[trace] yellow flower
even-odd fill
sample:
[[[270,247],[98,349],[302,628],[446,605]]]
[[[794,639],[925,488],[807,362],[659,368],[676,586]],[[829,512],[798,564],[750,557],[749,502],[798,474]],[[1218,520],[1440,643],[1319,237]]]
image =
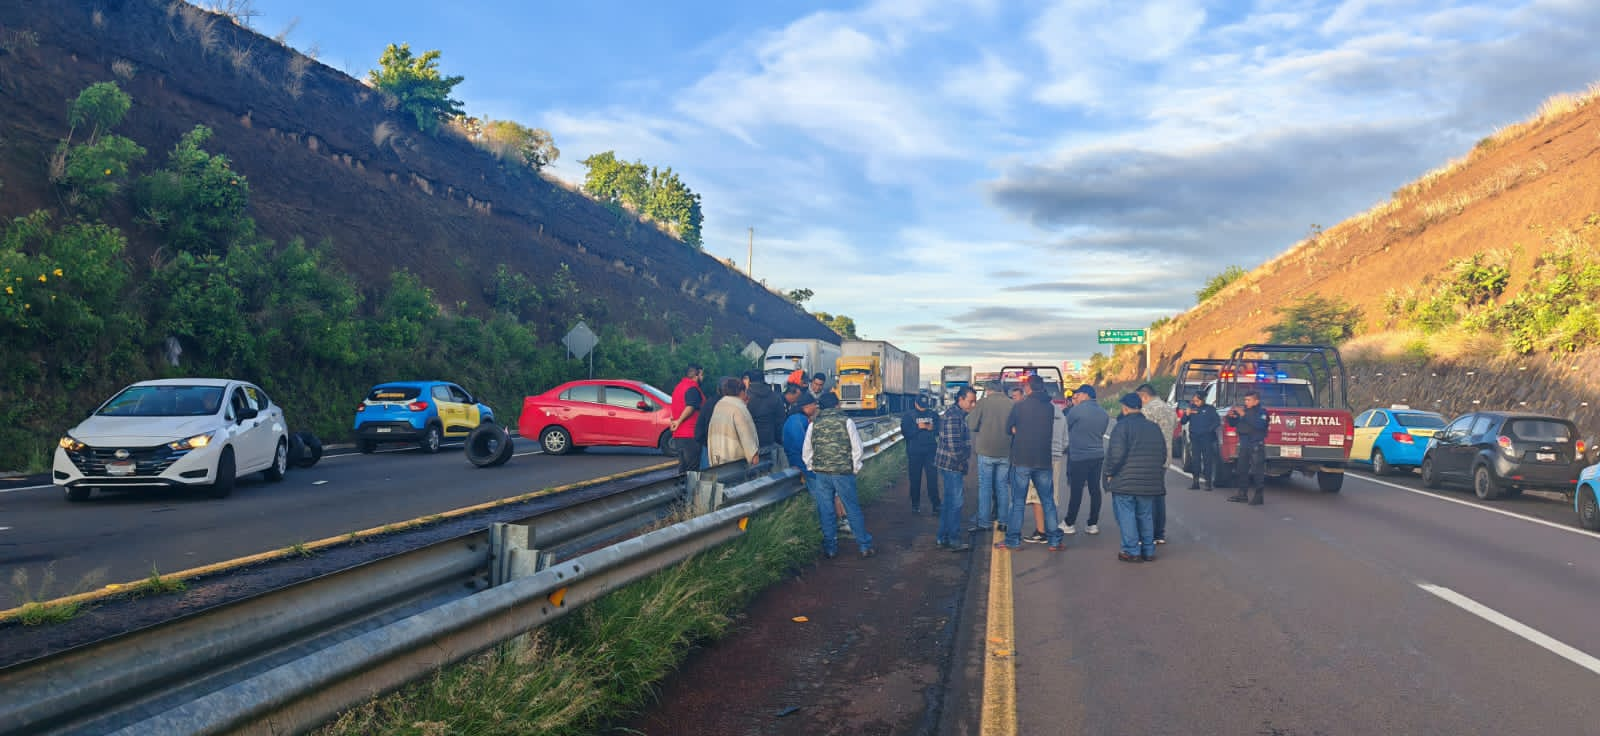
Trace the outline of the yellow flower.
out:
[[[47,281],[47,276],[43,274],[41,274],[38,278],[38,280],[42,283],[48,282]]]
[[[13,287],[7,285],[6,290],[7,295],[14,294],[14,292]]]
[[[55,276],[60,277],[64,276],[62,269],[58,268],[53,271]]]
[[[31,304],[25,303],[24,306],[25,309],[31,309]]]
[[[108,168],[104,172],[106,176],[108,176],[112,174],[112,170]]]

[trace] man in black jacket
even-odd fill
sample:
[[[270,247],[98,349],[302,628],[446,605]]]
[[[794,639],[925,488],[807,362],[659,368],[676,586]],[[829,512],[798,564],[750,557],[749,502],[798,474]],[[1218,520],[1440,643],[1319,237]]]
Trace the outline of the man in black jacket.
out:
[[[1168,456],[1167,441],[1161,428],[1142,414],[1142,399],[1135,393],[1121,397],[1122,415],[1111,431],[1105,461],[1106,489],[1113,496],[1113,511],[1119,527],[1121,543],[1118,559],[1127,562],[1146,562],[1155,560],[1154,515],[1155,499],[1165,496],[1165,467]]]
[[[940,489],[935,459],[939,420],[939,416],[928,407],[928,398],[919,394],[914,400],[913,408],[903,414],[901,422],[902,435],[905,439],[908,463],[910,499],[913,512],[920,514],[922,482],[925,476],[933,515],[937,517],[940,513]]]
[[[1186,426],[1189,454],[1192,458],[1193,477],[1190,489],[1199,489],[1203,486],[1205,491],[1213,490],[1216,471],[1220,460],[1219,433],[1221,419],[1215,407],[1205,403],[1205,392],[1197,392],[1191,399],[1191,408],[1179,421]]]
[[[1049,397],[1043,378],[1032,374],[1024,385],[1024,397],[1012,406],[1006,426],[1011,439],[1010,463],[1011,467],[1011,498],[1004,541],[994,543],[998,550],[1015,550],[1021,546],[1024,514],[1029,483],[1035,487],[1046,518],[1055,519],[1057,511],[1054,500],[1052,445],[1055,409]],[[1049,551],[1064,550],[1062,530],[1052,526],[1048,531]]]
[[[749,370],[744,377],[748,397],[747,406],[757,431],[758,443],[764,452],[775,446],[781,446],[781,432],[787,413],[784,399],[777,394],[765,383],[762,372],[758,370]]]
[[[1253,389],[1244,394],[1244,408],[1233,407],[1228,411],[1226,422],[1235,429],[1239,439],[1236,479],[1240,490],[1226,500],[1233,502],[1262,505],[1264,501],[1264,480],[1265,446],[1270,420],[1267,410],[1260,405],[1260,393]],[[1254,488],[1254,496],[1247,495],[1247,490]]]

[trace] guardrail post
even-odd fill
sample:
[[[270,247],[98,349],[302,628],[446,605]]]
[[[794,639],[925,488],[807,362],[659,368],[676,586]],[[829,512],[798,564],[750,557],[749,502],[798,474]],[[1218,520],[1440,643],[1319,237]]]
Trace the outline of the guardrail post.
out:
[[[529,576],[548,567],[549,556],[532,547],[533,541],[531,528],[523,524],[495,523],[490,530],[490,586],[495,587],[516,579]]]
[[[717,477],[715,473],[692,473],[688,473],[687,502],[690,513],[694,515],[703,515],[716,510],[722,506],[724,486]]]

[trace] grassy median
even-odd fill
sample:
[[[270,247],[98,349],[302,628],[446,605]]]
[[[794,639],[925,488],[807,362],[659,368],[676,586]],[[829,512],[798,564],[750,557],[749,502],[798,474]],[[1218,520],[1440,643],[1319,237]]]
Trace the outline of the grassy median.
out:
[[[504,644],[395,693],[356,707],[317,732],[323,736],[394,734],[426,736],[467,735],[588,734],[649,704],[655,683],[675,669],[695,643],[721,637],[737,613],[762,590],[788,576],[795,567],[814,561],[821,547],[814,503],[803,493],[753,518],[747,532],[739,538],[613,593],[518,642]],[[907,472],[905,454],[897,447],[868,462],[858,482],[863,502],[875,499]]]

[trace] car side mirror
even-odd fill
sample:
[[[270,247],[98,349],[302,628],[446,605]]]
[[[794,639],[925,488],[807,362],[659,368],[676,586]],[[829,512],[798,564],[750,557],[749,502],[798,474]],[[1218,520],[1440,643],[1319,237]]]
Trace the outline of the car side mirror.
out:
[[[643,411],[653,411],[654,407],[647,401],[641,400],[636,405],[638,410]]]
[[[240,407],[237,412],[239,417],[239,421],[242,422],[246,420],[253,419],[259,416],[259,411],[251,407]]]

